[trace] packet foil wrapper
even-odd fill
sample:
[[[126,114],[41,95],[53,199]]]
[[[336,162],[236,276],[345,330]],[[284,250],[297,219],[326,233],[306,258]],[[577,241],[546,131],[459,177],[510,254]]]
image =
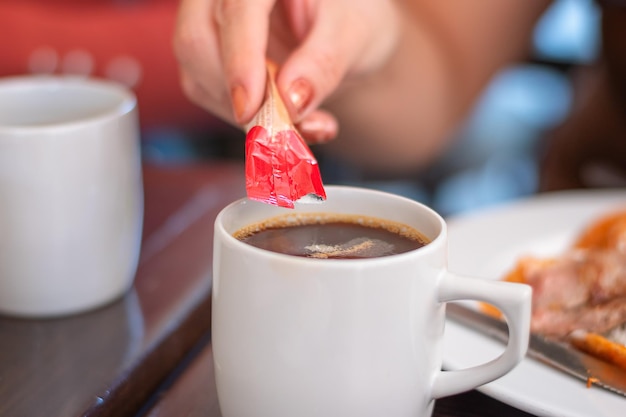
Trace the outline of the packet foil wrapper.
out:
[[[268,63],[268,75],[266,97],[260,110],[246,127],[245,162],[246,189],[248,198],[281,207],[294,208],[294,202],[317,202],[327,199],[317,161],[308,146],[291,121],[286,108],[278,92],[275,82],[276,65]]]

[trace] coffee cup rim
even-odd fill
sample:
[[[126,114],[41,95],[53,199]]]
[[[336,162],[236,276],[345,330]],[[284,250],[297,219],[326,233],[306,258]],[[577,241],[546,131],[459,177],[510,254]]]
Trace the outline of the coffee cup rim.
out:
[[[215,220],[214,232],[225,236],[226,243],[265,257],[276,258],[282,261],[298,262],[327,263],[345,266],[353,266],[357,263],[380,263],[395,262],[400,259],[413,257],[417,255],[426,256],[435,251],[441,250],[441,246],[446,244],[447,224],[444,218],[432,208],[421,202],[399,195],[384,191],[369,188],[344,185],[326,185],[325,188],[331,199],[333,192],[345,190],[378,194],[387,198],[391,198],[411,204],[415,204],[428,213],[438,223],[439,231],[426,245],[406,252],[378,257],[353,259],[325,259],[301,257],[282,253],[275,252],[250,245],[234,237],[232,233],[227,230],[223,223],[224,217],[228,211],[239,205],[260,204],[266,204],[253,201],[245,197],[232,202],[220,210]],[[286,210],[283,214],[290,214]],[[371,214],[363,214],[369,216]],[[375,216],[381,218],[383,216]],[[274,216],[269,216],[268,219]]]
[[[129,114],[137,108],[137,99],[135,94],[125,86],[114,81],[93,77],[86,77],[66,75],[21,75],[17,76],[0,77],[0,95],[2,90],[42,88],[52,89],[69,88],[80,88],[96,93],[107,92],[119,98],[117,103],[104,110],[88,116],[79,117],[75,119],[36,124],[6,123],[0,123],[0,135],[35,133],[40,133],[44,131],[52,131],[77,128],[95,123],[102,123]]]

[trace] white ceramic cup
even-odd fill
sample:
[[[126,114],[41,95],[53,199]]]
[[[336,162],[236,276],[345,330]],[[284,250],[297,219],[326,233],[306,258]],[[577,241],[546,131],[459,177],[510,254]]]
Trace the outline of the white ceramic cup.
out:
[[[37,76],[24,76],[0,79],[0,313],[26,317],[49,317],[76,313],[103,305],[122,295],[132,284],[138,262],[143,218],[143,197],[138,119],[136,98],[130,91],[115,83],[81,78]]]
[[[469,390],[506,374],[524,357],[528,344],[531,290],[526,285],[491,281],[457,275],[447,270],[447,234],[445,221],[430,208],[411,200],[383,192],[347,187],[326,187],[328,198],[323,204],[298,205],[294,211],[357,214],[403,223],[416,229],[432,241],[426,246],[406,253],[370,259],[348,260],[304,258],[276,253],[257,248],[235,239],[232,234],[243,227],[292,211],[244,199],[229,205],[218,216],[215,223],[212,332],[218,398],[223,417],[422,417],[431,415],[435,399]],[[483,300],[500,308],[509,323],[510,339],[502,355],[488,363],[460,371],[441,371],[446,302],[460,299]]]

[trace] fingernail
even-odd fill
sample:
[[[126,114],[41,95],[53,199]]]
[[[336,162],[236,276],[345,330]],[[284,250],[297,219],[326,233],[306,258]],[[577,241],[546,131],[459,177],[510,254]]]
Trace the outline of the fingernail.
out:
[[[309,82],[303,79],[299,79],[294,81],[288,90],[288,97],[291,102],[298,113],[301,113],[309,104],[313,94],[312,88]]]
[[[245,113],[247,102],[247,94],[245,89],[241,85],[237,85],[232,88],[231,93],[231,97],[233,109],[234,114],[238,122],[240,122]]]
[[[308,117],[298,124],[298,126],[301,134],[305,137],[306,141],[312,144],[325,143],[336,137],[338,128],[336,121],[331,118],[324,118],[320,117],[316,118]]]

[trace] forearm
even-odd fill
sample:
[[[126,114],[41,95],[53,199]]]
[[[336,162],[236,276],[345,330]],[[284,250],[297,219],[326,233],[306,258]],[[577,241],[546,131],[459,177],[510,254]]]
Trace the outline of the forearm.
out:
[[[340,131],[338,140],[328,146],[330,150],[372,170],[396,171],[401,172],[418,169],[428,164],[448,146],[455,130],[464,119],[476,98],[494,73],[508,63],[524,58],[527,51],[534,22],[545,7],[545,2],[536,0],[532,7],[521,1],[508,2],[481,0],[481,10],[463,10],[469,2],[412,2],[404,13],[401,39],[387,65],[379,71],[340,90],[327,102],[327,106],[339,119]],[[451,16],[445,8],[459,6]]]
[[[455,123],[460,106],[453,98],[457,82],[451,70],[452,63],[446,62],[450,59],[437,44],[437,39],[421,27],[404,22],[403,35],[392,58],[382,70],[344,88],[331,98],[328,108],[339,120],[339,136],[335,141],[327,145],[330,151],[335,152],[353,162],[375,170],[403,170],[424,164],[444,146],[444,141],[438,139],[447,136],[448,131]]]

